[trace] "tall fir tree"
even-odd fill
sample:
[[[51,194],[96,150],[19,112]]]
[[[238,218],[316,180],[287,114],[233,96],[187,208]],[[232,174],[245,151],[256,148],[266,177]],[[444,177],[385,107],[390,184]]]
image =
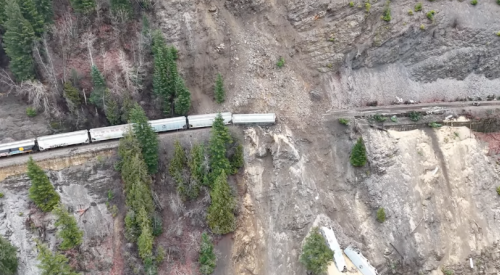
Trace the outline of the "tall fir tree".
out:
[[[108,121],[111,125],[116,125],[120,124],[121,117],[120,116],[120,109],[118,103],[109,91],[109,89],[106,89],[104,94],[105,100],[105,107],[104,109],[106,117]]]
[[[208,224],[214,234],[218,234],[222,235],[235,231],[235,220],[234,213],[235,201],[228,184],[227,179],[226,173],[222,171],[217,178],[214,183],[213,189],[210,193],[211,200],[211,204],[209,207],[207,217]]]
[[[16,256],[17,251],[16,247],[12,245],[9,241],[5,239],[0,235],[0,274],[7,275],[13,275],[17,273],[18,263],[17,254]]]
[[[17,0],[22,13],[23,17],[29,21],[31,25],[36,36],[41,36],[42,33],[43,35],[44,29],[44,17],[38,12],[37,7],[34,1],[35,0]]]
[[[164,49],[166,51],[167,73],[167,86],[170,102],[171,100],[172,102],[176,95],[177,82],[179,74],[178,73],[178,69],[177,67],[175,55],[176,55],[176,51],[174,47],[166,47],[168,48]]]
[[[60,197],[54,188],[49,179],[42,169],[37,165],[30,156],[27,166],[28,170],[27,174],[31,181],[31,186],[29,190],[29,196],[40,209],[45,212],[49,212],[60,202]]]
[[[216,256],[213,250],[213,245],[212,241],[208,235],[207,233],[203,232],[201,236],[201,240],[199,258],[198,260],[200,268],[200,273],[204,275],[208,275],[213,273],[215,269],[216,263]]]
[[[178,76],[176,86],[176,97],[174,101],[175,113],[176,115],[183,116],[187,115],[188,112],[191,106],[191,96],[189,91],[185,84],[184,79],[183,81],[182,77]]]
[[[137,244],[138,244],[139,256],[144,260],[151,258],[153,245],[154,237],[152,233],[151,224],[148,216],[147,215],[146,210],[142,208],[139,213],[139,217],[141,230],[141,233],[138,239]]]
[[[135,135],[137,139],[141,145],[142,153],[143,158],[148,168],[149,174],[155,174],[158,169],[158,137],[156,133],[153,129],[148,123],[148,119],[145,114],[143,109],[137,104],[135,104],[130,113],[130,120],[133,124],[133,130]]]
[[[65,250],[71,249],[81,244],[82,242],[83,232],[78,227],[75,217],[60,205],[59,205],[54,208],[54,213],[58,216],[54,226],[58,227],[58,236],[63,240],[59,247],[60,249]]]
[[[3,42],[6,53],[10,59],[9,67],[17,81],[21,82],[22,81],[34,78],[34,63],[32,55],[32,49],[35,39],[35,34],[29,21],[24,18],[16,0],[6,0],[5,12],[6,20],[4,24],[5,32],[3,36]]]
[[[130,95],[131,94],[127,94],[123,97],[120,112],[121,110],[121,119],[122,123],[128,123],[130,112],[131,110],[134,106],[134,102]]]
[[[7,1],[5,0],[0,0],[0,30],[4,29],[3,28],[3,25],[7,18],[5,14],[5,7],[7,3]]]
[[[105,104],[105,96],[107,88],[106,87],[106,82],[103,76],[99,70],[95,65],[92,65],[91,70],[91,77],[92,79],[93,89],[89,99],[90,102],[98,107],[103,108]]]
[[[195,182],[196,185],[207,185],[209,182],[207,176],[208,167],[208,163],[205,159],[205,150],[204,146],[200,144],[196,144],[191,148],[189,162],[188,160],[188,165],[190,169],[191,177],[191,182]]]
[[[356,167],[361,167],[365,165],[367,160],[366,153],[366,149],[362,137],[358,138],[357,142],[354,146],[351,153],[350,160],[351,164]]]
[[[223,79],[221,74],[219,73],[217,76],[217,77],[215,85],[215,91],[214,93],[215,97],[215,101],[219,104],[223,103],[225,100],[225,93]]]
[[[155,31],[153,35],[153,43],[154,65],[153,86],[154,92],[160,100],[162,111],[166,114],[170,114],[171,105],[169,96],[168,83],[168,74],[167,51],[167,47],[165,43],[164,39],[160,31]]]
[[[94,0],[70,0],[71,5],[74,10],[79,13],[85,14],[89,14],[93,12],[95,10],[96,6],[96,1]]]
[[[210,145],[210,152],[209,156],[211,173],[210,176],[210,180],[214,181],[220,174],[223,170],[227,174],[231,174],[232,170],[231,165],[226,155],[227,150],[227,146],[232,143],[232,139],[228,129],[224,124],[224,121],[220,113],[219,113],[213,123],[211,131]]]
[[[53,254],[46,245],[37,242],[37,247],[39,251],[37,259],[41,262],[38,266],[41,270],[41,275],[78,275],[78,273],[74,272],[71,267],[68,263],[68,259],[63,255],[57,252]]]
[[[183,148],[178,140],[177,139],[174,143],[174,154],[169,166],[169,173],[172,174],[182,171],[187,164],[187,160],[185,152]]]
[[[47,26],[47,24],[52,23],[53,19],[53,13],[52,0],[34,0],[37,8],[38,12],[43,20],[44,24],[44,26]]]

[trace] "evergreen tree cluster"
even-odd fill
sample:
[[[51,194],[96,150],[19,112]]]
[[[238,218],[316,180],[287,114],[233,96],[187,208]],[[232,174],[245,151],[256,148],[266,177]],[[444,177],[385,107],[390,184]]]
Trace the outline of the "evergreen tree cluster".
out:
[[[362,137],[359,137],[357,141],[352,150],[350,158],[350,162],[353,166],[357,167],[361,167],[365,165],[367,160],[366,153],[366,149]]]
[[[90,103],[91,103],[103,110],[108,121],[112,125],[116,125],[120,123],[121,119],[120,109],[117,101],[112,95],[106,85],[106,82],[103,76],[97,67],[94,64],[91,68],[91,74],[93,89],[89,99]]]
[[[79,229],[75,218],[72,214],[71,216],[69,212],[60,205],[59,205],[54,208],[54,212],[58,217],[56,221],[55,226],[59,227],[58,232],[58,236],[63,240],[59,247],[60,249],[65,250],[71,249],[81,244],[83,236],[83,231]]]
[[[309,271],[313,274],[316,275],[322,274],[326,272],[329,262],[333,261],[333,251],[327,246],[325,238],[319,233],[319,229],[315,226],[309,236],[306,239],[306,240],[302,248],[302,253],[300,257],[300,261],[306,268]]]
[[[0,274],[7,275],[12,275],[16,274],[18,266],[18,261],[16,253],[17,251],[16,247],[12,245],[9,241],[5,239],[0,235]]]
[[[55,275],[53,274],[62,275],[78,275],[78,273],[74,272],[70,265],[68,263],[68,259],[63,255],[57,252],[53,253],[49,250],[47,246],[38,242],[37,243],[37,247],[39,251],[37,259],[41,262],[38,266],[41,270],[41,275]]]
[[[6,53],[10,59],[9,68],[18,82],[35,78],[35,70],[34,61],[32,55],[32,49],[35,42],[43,33],[46,27],[52,20],[52,0],[0,0],[0,23],[5,31],[3,38],[3,45]]]
[[[153,257],[153,243],[154,239],[153,230],[153,218],[155,207],[151,192],[151,178],[148,173],[148,166],[143,157],[143,153],[140,142],[135,131],[127,134],[120,140],[119,151],[120,161],[118,167],[125,185],[126,203],[128,210],[125,220],[126,230],[126,236],[129,240],[137,242],[139,254],[148,268],[156,268],[152,265]]]
[[[49,179],[46,175],[44,171],[37,165],[31,156],[27,164],[28,171],[27,174],[31,181],[31,186],[29,190],[29,197],[41,210],[45,212],[49,212],[53,210],[56,205],[60,202],[60,196],[55,190]]]
[[[172,46],[168,47],[160,31],[156,31],[153,35],[153,45],[154,65],[153,86],[154,92],[161,102],[161,107],[163,112],[166,116],[181,115],[186,115],[190,108],[191,104],[191,95],[178,71],[176,62],[177,58],[177,50]]]
[[[215,269],[216,263],[216,256],[213,250],[214,247],[211,239],[206,232],[203,232],[201,236],[201,242],[200,246],[199,261],[198,259],[199,265],[200,273],[204,275],[208,275],[213,273]]]
[[[71,5],[74,10],[79,13],[84,14],[89,14],[93,12],[95,10],[96,6],[96,0],[70,0]]]

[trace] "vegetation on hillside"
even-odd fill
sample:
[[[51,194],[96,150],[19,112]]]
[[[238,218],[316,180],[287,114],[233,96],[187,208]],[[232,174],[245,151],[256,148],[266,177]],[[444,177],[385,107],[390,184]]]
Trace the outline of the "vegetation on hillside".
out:
[[[206,275],[212,274],[215,268],[216,264],[216,256],[213,250],[213,244],[211,239],[206,232],[203,232],[201,236],[201,242],[200,246],[199,259],[198,261],[200,266],[199,269],[201,274]]]
[[[42,270],[41,275],[78,275],[78,273],[74,272],[70,265],[68,263],[68,259],[63,255],[57,252],[52,253],[46,245],[39,242],[37,244],[38,251],[39,250],[37,258],[41,263],[37,266]]]
[[[58,229],[58,236],[63,240],[59,246],[60,249],[65,250],[74,248],[82,243],[83,232],[78,227],[75,217],[66,210],[63,205],[59,205],[55,207],[53,212],[57,215],[57,219],[55,225]]]
[[[140,145],[143,159],[147,166],[149,174],[155,174],[158,170],[158,137],[154,129],[150,126],[149,121],[143,109],[137,104],[131,109],[129,116],[130,122],[134,123],[133,130],[135,137],[138,141]]]
[[[18,266],[18,261],[16,253],[17,250],[15,246],[14,246],[7,240],[0,235],[0,274],[7,275],[12,275],[16,274]]]
[[[211,204],[208,210],[207,218],[208,224],[213,232],[216,234],[226,234],[235,230],[235,218],[233,213],[235,206],[235,201],[230,188],[227,181],[227,177],[225,172],[223,169],[217,177],[213,185],[212,191],[210,193],[211,200]]]
[[[362,137],[359,137],[351,152],[350,161],[351,164],[356,167],[361,167],[365,165],[367,160],[366,153],[366,149]]]
[[[32,201],[44,212],[48,212],[52,211],[54,207],[58,204],[60,200],[60,196],[55,190],[49,179],[45,173],[34,161],[30,156],[27,166],[28,171],[27,174],[31,181],[31,186],[29,190],[29,196]]]
[[[215,97],[215,101],[219,104],[223,103],[225,100],[225,92],[223,79],[221,74],[219,73],[217,76],[215,86],[215,91],[214,93]]]
[[[325,238],[319,233],[319,229],[316,227],[314,227],[309,235],[306,239],[304,244],[302,248],[302,252],[300,256],[300,261],[306,268],[310,272],[315,275],[322,274],[326,272],[329,262],[333,261],[333,251],[327,246]]]

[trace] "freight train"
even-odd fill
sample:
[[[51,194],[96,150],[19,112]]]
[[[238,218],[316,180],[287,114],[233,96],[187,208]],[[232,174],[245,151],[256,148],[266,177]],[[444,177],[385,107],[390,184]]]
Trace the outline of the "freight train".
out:
[[[7,143],[0,144],[0,157],[8,156],[37,151],[41,151],[61,147],[80,144],[93,143],[122,138],[129,129],[131,129],[131,124],[119,125],[65,133],[45,136]],[[155,132],[162,132],[183,130],[199,128],[211,127],[217,114],[207,114],[203,115],[194,115],[156,120],[148,121]],[[276,115],[273,113],[257,114],[234,114],[227,112],[221,114],[225,124],[243,125],[246,124],[276,124]]]

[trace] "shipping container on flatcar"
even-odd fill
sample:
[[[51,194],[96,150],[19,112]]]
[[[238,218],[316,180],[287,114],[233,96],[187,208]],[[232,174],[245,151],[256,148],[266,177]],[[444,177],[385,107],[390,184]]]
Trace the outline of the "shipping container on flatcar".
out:
[[[27,153],[32,151],[35,145],[35,138],[25,140],[6,143],[0,144],[0,157],[19,154],[23,153]]]
[[[149,121],[150,124],[153,128],[155,132],[160,132],[178,130],[186,129],[187,128],[186,117],[182,116],[184,117],[179,117],[171,118],[156,120]]]
[[[49,149],[54,148],[72,145],[78,144],[89,143],[89,136],[87,130],[80,131],[66,133],[39,137],[37,139],[39,150],[42,151]]]
[[[275,113],[263,113],[259,114],[233,114],[232,119],[233,124],[237,125],[240,124],[275,124],[276,122],[276,117]]]
[[[190,128],[194,128],[211,127],[213,123],[213,122],[218,114],[208,114],[204,115],[194,115],[188,116],[189,129]],[[232,115],[229,111],[225,113],[221,113],[221,115],[226,125],[231,123],[232,119]]]
[[[109,140],[122,138],[126,133],[132,126],[132,124],[126,124],[122,125],[119,125],[107,127],[98,128],[90,129],[89,131],[91,138],[92,142],[99,141]]]

